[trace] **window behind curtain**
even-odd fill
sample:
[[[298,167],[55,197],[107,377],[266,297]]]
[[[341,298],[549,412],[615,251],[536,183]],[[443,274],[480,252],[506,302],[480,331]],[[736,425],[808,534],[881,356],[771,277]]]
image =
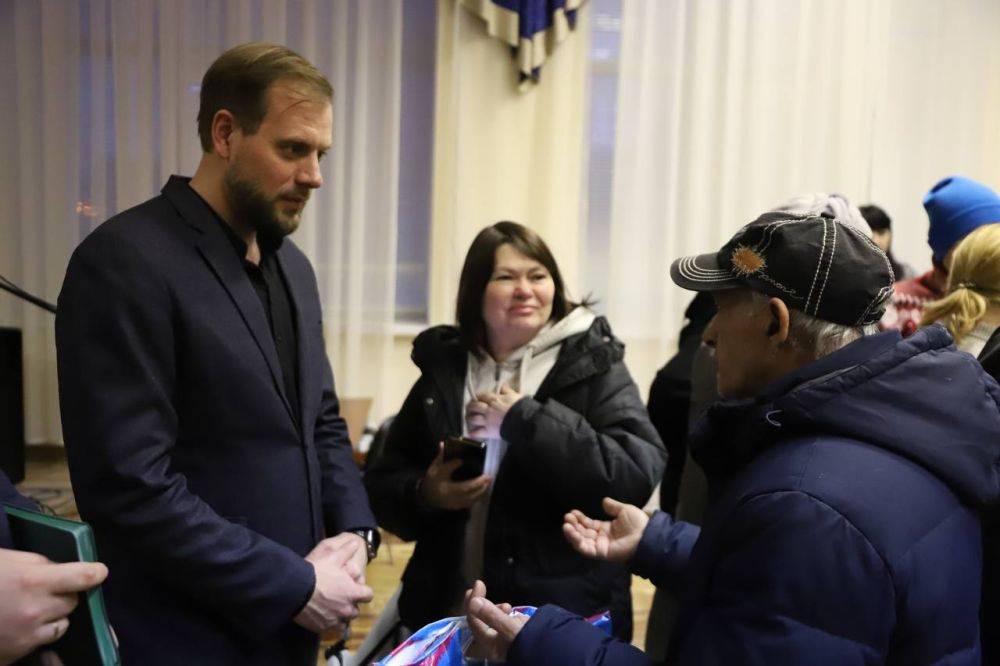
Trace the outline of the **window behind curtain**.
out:
[[[396,270],[395,317],[397,324],[423,325],[428,322],[429,256],[432,174],[433,123],[435,84],[436,3],[406,2],[403,9],[402,78],[398,220]]]
[[[580,274],[583,282],[582,294],[591,294],[598,299],[597,309],[604,311],[604,299],[608,296],[610,229],[617,105],[617,96],[621,17],[621,0],[591,0],[590,9],[592,13],[590,50],[589,55],[590,71],[588,184],[586,188],[587,206],[587,219],[583,220],[584,253],[587,269]]]

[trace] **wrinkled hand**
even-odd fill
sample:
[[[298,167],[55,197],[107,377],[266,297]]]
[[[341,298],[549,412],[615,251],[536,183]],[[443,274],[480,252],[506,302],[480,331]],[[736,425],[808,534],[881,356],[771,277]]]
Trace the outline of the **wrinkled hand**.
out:
[[[466,422],[470,436],[478,438],[489,438],[496,439],[500,438],[500,427],[509,409],[523,396],[505,383],[502,384],[498,393],[486,392],[478,394],[475,400],[471,400],[467,403],[465,411]]]
[[[327,538],[318,543],[306,558],[308,561],[310,557],[319,558],[334,554],[348,548],[355,554],[345,561],[344,569],[357,584],[362,585],[366,584],[365,573],[367,565],[367,544],[361,536],[352,532],[343,532],[334,537]]]
[[[465,656],[469,659],[496,662],[506,661],[507,652],[523,626],[528,622],[529,618],[522,615],[510,616],[511,606],[506,603],[495,605],[485,598],[486,588],[482,581],[477,580],[472,589],[465,594],[467,619],[474,641],[465,651]]]
[[[605,497],[602,503],[604,511],[612,517],[612,521],[601,521],[590,518],[577,509],[564,516],[563,532],[566,538],[575,550],[589,558],[621,563],[629,561],[634,555],[649,518],[640,508]]]
[[[39,646],[54,642],[64,635],[69,625],[67,617],[77,604],[79,594],[99,584],[106,578],[108,571],[104,564],[78,562],[57,564],[38,554],[4,549],[0,549],[0,664],[10,663],[27,654]]]
[[[443,444],[439,444],[439,451],[424,476],[420,491],[423,501],[431,507],[448,510],[459,510],[468,508],[485,493],[491,482],[491,477],[484,475],[465,481],[452,481],[451,476],[461,464],[462,460],[443,461]]]
[[[343,535],[322,541],[305,559],[315,568],[316,582],[312,596],[306,605],[293,620],[301,626],[320,635],[330,630],[344,632],[349,621],[359,614],[358,604],[370,602],[373,597],[372,589],[355,581],[347,569],[349,563],[353,562],[359,549],[363,547],[360,539],[342,539],[343,543],[335,547],[329,543]]]

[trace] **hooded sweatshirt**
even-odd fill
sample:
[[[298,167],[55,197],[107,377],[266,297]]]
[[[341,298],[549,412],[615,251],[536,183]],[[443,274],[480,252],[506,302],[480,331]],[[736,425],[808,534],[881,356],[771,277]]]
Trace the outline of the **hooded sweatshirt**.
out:
[[[484,392],[498,392],[504,383],[525,397],[533,396],[555,364],[564,340],[589,329],[597,315],[585,307],[578,306],[557,322],[546,324],[530,342],[513,352],[502,361],[497,362],[486,352],[480,357],[469,353],[463,399],[466,404]],[[484,553],[484,538],[493,484],[470,510],[470,517],[466,527],[463,567],[466,579],[470,584],[481,576]],[[487,446],[484,474],[494,479],[509,445],[503,438],[486,439]],[[463,422],[463,435],[468,435],[468,424]]]

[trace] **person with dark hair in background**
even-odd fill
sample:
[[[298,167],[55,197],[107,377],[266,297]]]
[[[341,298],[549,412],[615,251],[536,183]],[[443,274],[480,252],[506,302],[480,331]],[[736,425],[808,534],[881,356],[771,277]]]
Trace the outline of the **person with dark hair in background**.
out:
[[[87,237],[73,254],[59,299],[56,326],[61,411],[70,472],[81,516],[92,525],[100,551],[112,572],[103,591],[125,664],[283,664],[316,665],[320,632],[342,630],[372,596],[363,573],[377,546],[376,526],[353,456],[325,351],[320,304],[314,271],[305,255],[285,238],[297,229],[309,195],[323,184],[319,163],[332,141],[332,87],[310,62],[281,45],[251,43],[229,49],[210,66],[203,80],[197,126],[204,153],[193,179],[172,176],[158,196],[107,221]]]
[[[660,488],[659,502],[661,510],[673,514],[677,508],[679,492],[687,454],[687,441],[691,395],[691,377],[696,355],[702,343],[701,339],[704,329],[717,311],[709,293],[699,293],[689,304],[684,313],[686,323],[679,333],[678,351],[657,373],[650,387],[647,409],[653,424],[659,434],[667,452],[667,465]]]
[[[39,508],[34,502],[18,493],[5,474],[0,471],[0,665],[10,664],[32,652],[56,641],[65,634],[69,626],[68,616],[79,602],[79,594],[100,584],[108,574],[107,568],[101,563],[86,562],[54,563],[39,554],[15,550],[6,514],[3,508],[4,504],[35,511]]]
[[[892,237],[891,219],[885,211],[876,204],[863,205],[858,208],[872,231],[872,239],[886,254],[889,259],[896,282],[915,278],[915,272],[910,265],[899,262],[894,256],[891,249]]]
[[[891,302],[887,306],[880,325],[883,330],[898,330],[905,338],[914,333],[922,322],[924,305],[943,296],[947,282],[952,250],[970,232],[982,225],[1000,221],[1000,196],[987,186],[962,176],[951,176],[941,180],[924,196],[923,203],[929,222],[928,242],[932,251],[932,270],[913,278],[896,282]]]
[[[606,320],[568,298],[557,263],[543,240],[534,231],[513,222],[500,222],[483,229],[472,242],[461,273],[456,310],[457,326],[434,326],[414,340],[412,359],[422,372],[394,420],[380,454],[364,478],[379,524],[402,538],[418,542],[403,576],[398,613],[410,630],[462,610],[462,592],[480,577],[517,604],[558,603],[585,615],[610,609],[615,635],[628,639],[633,631],[629,573],[622,565],[586,560],[561,537],[563,514],[578,504],[599,512],[603,495],[641,504],[647,500],[663,472],[665,453],[623,360],[624,345],[615,339]],[[444,461],[441,441],[459,434],[487,442],[485,468],[480,476],[460,482],[451,478],[460,461]]]
[[[602,561],[629,563],[635,572],[680,593],[684,604],[668,655],[669,664],[980,664],[979,611],[982,559],[979,513],[1000,501],[1000,386],[967,355],[955,349],[947,332],[939,326],[925,328],[904,341],[896,331],[879,333],[876,326],[893,286],[888,257],[858,229],[839,220],[769,212],[743,228],[717,252],[679,259],[671,267],[671,277],[681,288],[711,292],[719,309],[703,336],[716,353],[719,400],[699,422],[688,444],[709,477],[711,505],[701,528],[607,498],[604,509],[614,520],[594,519],[577,510],[566,516],[566,538],[581,552]],[[485,598],[487,588],[477,581],[468,602],[472,654],[513,664],[649,664],[645,655],[553,605],[538,609],[531,618],[509,615]]]
[[[706,494],[704,474],[690,456],[687,444],[690,423],[698,417],[705,406],[705,398],[693,399],[693,390],[705,393],[705,386],[711,387],[709,400],[714,399],[714,363],[710,357],[711,350],[702,345],[703,331],[717,311],[711,297],[708,293],[698,293],[685,310],[686,323],[679,334],[678,351],[657,373],[650,387],[647,409],[667,451],[667,465],[659,490],[659,509],[691,524],[701,524]],[[676,620],[677,600],[665,590],[656,589],[649,612],[645,641],[646,653],[656,660],[665,657],[670,634]],[[698,389],[692,385],[700,378]]]

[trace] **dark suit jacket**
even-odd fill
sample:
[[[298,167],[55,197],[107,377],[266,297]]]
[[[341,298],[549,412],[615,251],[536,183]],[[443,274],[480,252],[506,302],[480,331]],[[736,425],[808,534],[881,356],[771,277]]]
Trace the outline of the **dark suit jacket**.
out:
[[[6,475],[0,470],[0,548],[11,549],[13,545],[7,515],[2,509],[2,504],[6,503],[15,506],[35,511],[39,509],[38,505],[31,500],[19,493]]]
[[[302,558],[323,536],[376,525],[355,465],[324,348],[319,298],[314,274],[306,257],[286,239],[276,253],[293,301],[298,332],[300,411],[297,427],[283,389],[280,365],[263,308],[235,251],[207,205],[182,178],[172,177],[159,196],[108,220],[80,244],[71,260],[60,297],[56,326],[62,419],[72,481],[81,516],[95,528],[100,558],[111,568],[104,592],[125,664],[315,664],[317,638],[291,622],[312,593],[315,572]]]

